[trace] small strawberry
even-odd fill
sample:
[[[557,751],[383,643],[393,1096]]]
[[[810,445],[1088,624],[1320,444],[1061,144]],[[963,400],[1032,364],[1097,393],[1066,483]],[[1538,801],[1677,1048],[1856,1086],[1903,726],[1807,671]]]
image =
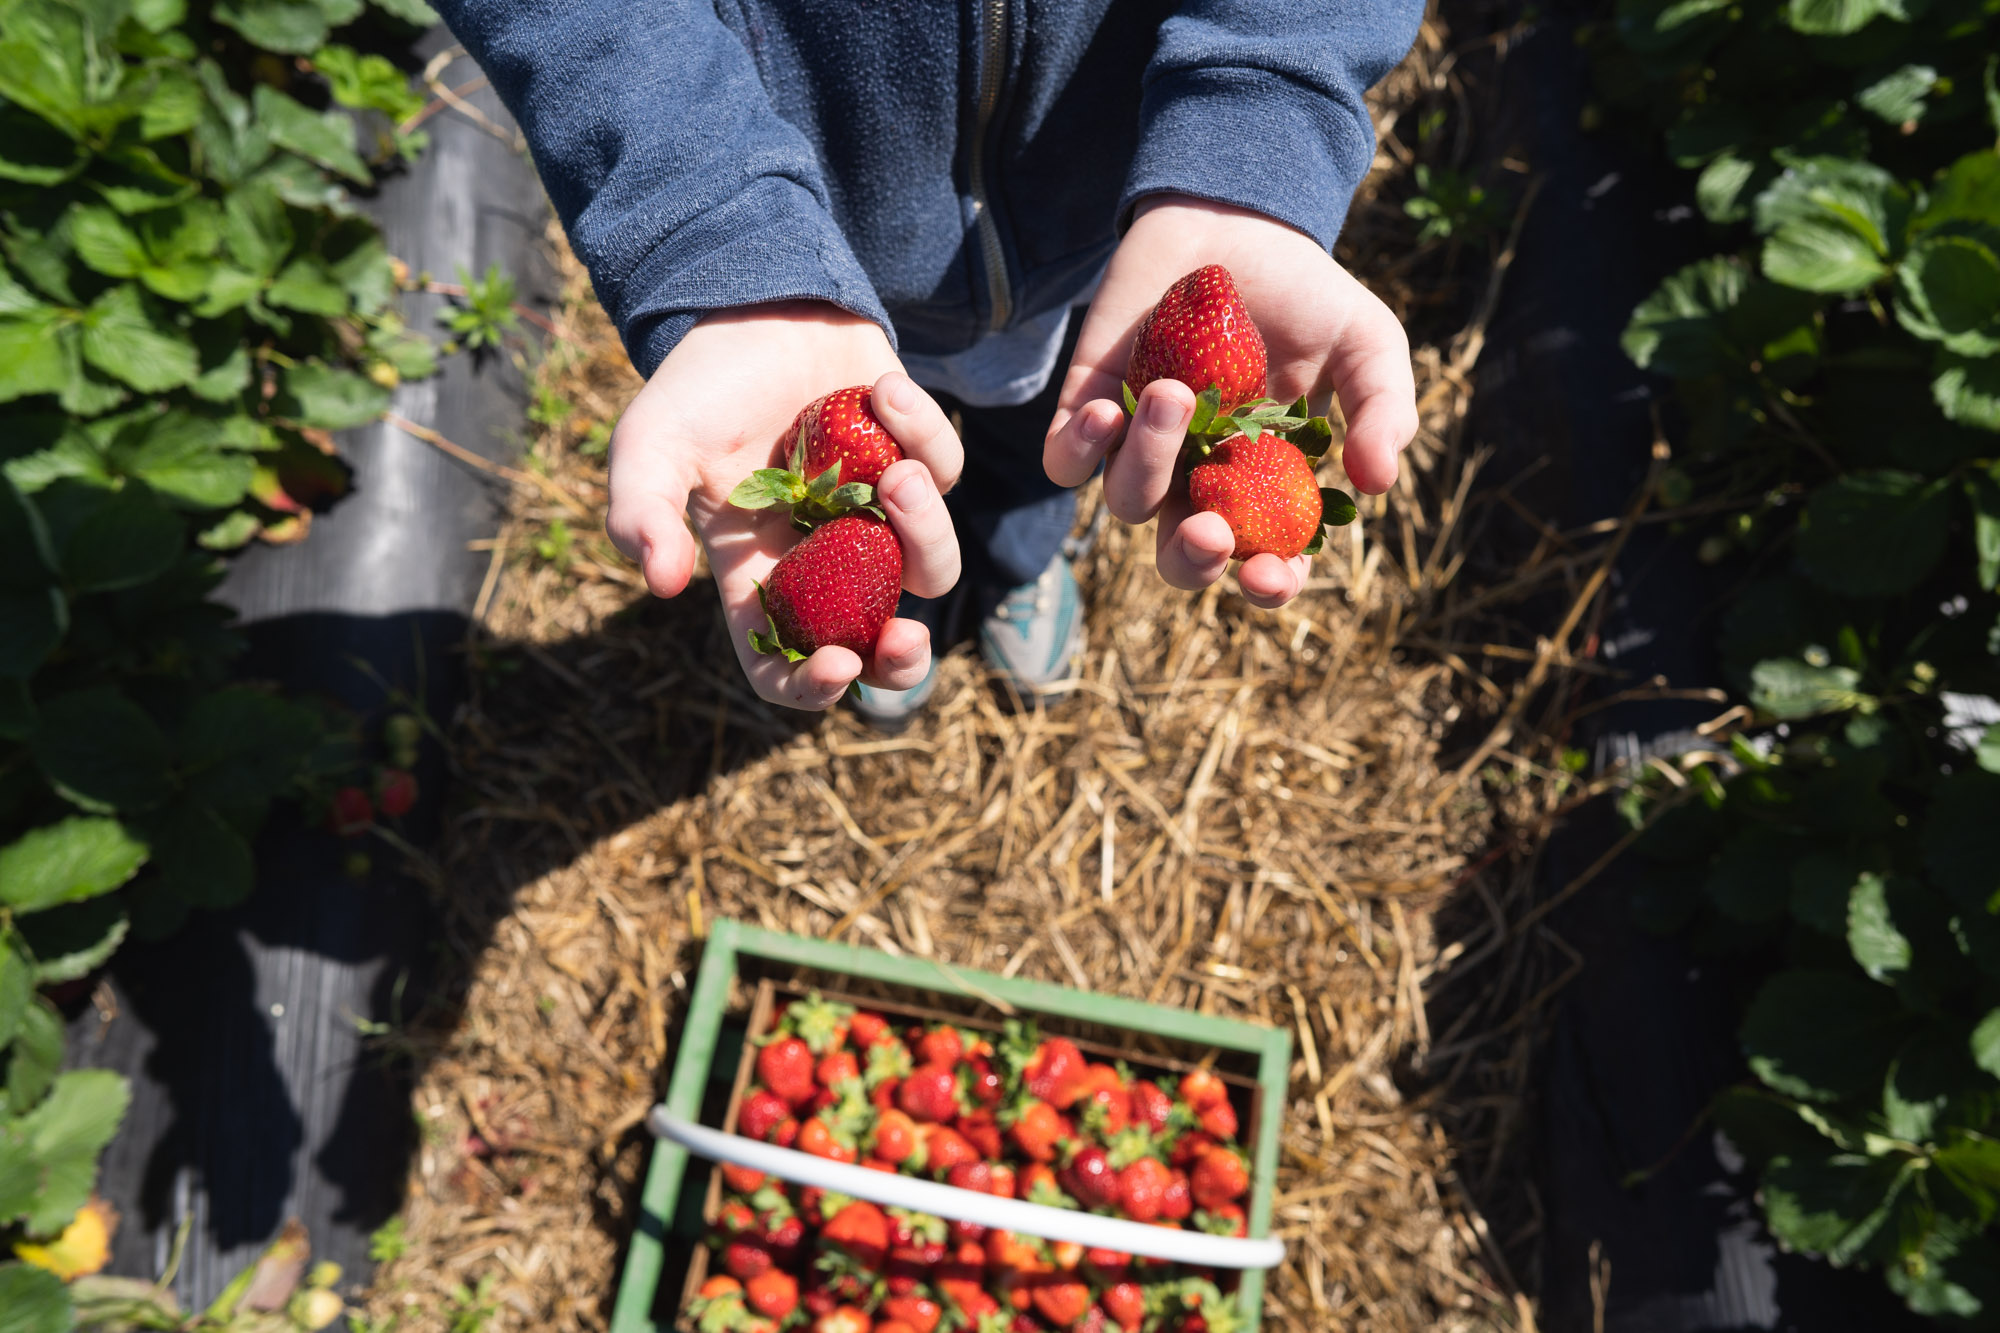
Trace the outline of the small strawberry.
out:
[[[1043,1163],[1032,1163],[1022,1170],[1017,1185],[1017,1197],[1033,1202],[1060,1207],[1076,1207],[1076,1201],[1063,1192],[1051,1167]]]
[[[1225,1141],[1233,1139],[1238,1131],[1238,1117],[1232,1104],[1227,1099],[1213,1103],[1199,1112],[1199,1122],[1203,1130],[1218,1140]]]
[[[803,1221],[796,1216],[788,1216],[776,1221],[766,1233],[763,1241],[777,1264],[789,1266],[796,1260],[803,1247],[806,1233]]]
[[[764,1183],[765,1177],[762,1172],[730,1163],[724,1163],[721,1167],[724,1181],[731,1189],[743,1194],[754,1194]]]
[[[785,1101],[769,1090],[759,1088],[745,1098],[739,1112],[737,1130],[748,1137],[768,1142],[772,1133],[789,1116],[789,1107]]]
[[[1004,1085],[1000,1075],[985,1058],[975,1058],[965,1081],[968,1090],[976,1101],[990,1106],[1000,1102],[1004,1092]]]
[[[974,1114],[959,1116],[953,1127],[987,1158],[997,1161],[1002,1156],[1004,1145],[1002,1133],[995,1117],[990,1111],[981,1111]]]
[[[798,1149],[811,1155],[834,1161],[851,1163],[857,1160],[858,1153],[852,1143],[844,1142],[836,1128],[825,1119],[817,1116],[803,1123],[797,1145]]]
[[[873,488],[887,467],[904,457],[903,451],[873,412],[870,386],[856,386],[828,394],[806,405],[796,417],[787,438],[786,467],[759,469],[732,491],[729,502],[746,510],[788,506],[796,526],[807,528],[873,502]]]
[[[1132,1264],[1132,1254],[1100,1247],[1092,1247],[1085,1250],[1084,1264],[1099,1280],[1107,1284],[1121,1280]]]
[[[916,1125],[906,1113],[893,1108],[880,1112],[872,1132],[871,1149],[874,1156],[891,1163],[902,1163],[910,1159],[918,1147]]]
[[[1138,1283],[1126,1281],[1113,1285],[1102,1294],[1100,1301],[1108,1316],[1125,1333],[1138,1333],[1145,1319],[1145,1291]]]
[[[934,1333],[943,1315],[942,1307],[935,1301],[923,1296],[913,1294],[885,1300],[877,1312],[889,1320],[899,1320],[917,1333]],[[877,1333],[882,1329],[878,1324]]]
[[[982,1224],[953,1219],[949,1224],[948,1236],[951,1244],[961,1249],[967,1245],[982,1245],[988,1229]]]
[[[850,1020],[850,1035],[855,1046],[865,1049],[876,1045],[889,1035],[889,1023],[881,1015],[868,1011],[857,1011]]]
[[[1016,1197],[1017,1177],[1013,1168],[1001,1163],[993,1163],[991,1167],[991,1187],[990,1192],[996,1196],[1010,1198]]]
[[[1246,434],[1223,439],[1189,470],[1187,480],[1190,503],[1195,511],[1221,514],[1235,536],[1232,559],[1243,560],[1262,552],[1288,559],[1315,548],[1332,499],[1332,522],[1344,523],[1353,517],[1344,493],[1320,491],[1311,462],[1296,444],[1274,432],[1264,431],[1253,438]]]
[[[1024,1072],[1027,1089],[1033,1096],[1047,1102],[1059,1111],[1068,1109],[1082,1095],[1087,1066],[1083,1055],[1073,1043],[1061,1038],[1052,1038],[1042,1042]]]
[[[851,1079],[858,1080],[861,1075],[859,1063],[854,1053],[846,1050],[836,1050],[823,1057],[815,1069],[815,1077],[824,1088],[833,1089],[843,1082]]]
[[[759,1051],[756,1062],[757,1075],[766,1088],[794,1108],[802,1107],[812,1099],[816,1091],[813,1054],[806,1042],[795,1036],[786,1036],[771,1042]]]
[[[696,1299],[689,1303],[688,1313],[699,1333],[731,1333],[742,1328],[749,1316],[744,1304],[744,1290],[740,1281],[728,1275],[716,1275],[708,1278],[699,1289]]]
[[[979,1193],[992,1194],[993,1177],[992,1168],[988,1162],[975,1160],[954,1165],[947,1173],[946,1182],[953,1187]]]
[[[1035,1282],[1032,1287],[1032,1303],[1042,1317],[1058,1328],[1067,1329],[1083,1318],[1091,1306],[1090,1288],[1071,1273],[1058,1273],[1050,1280]]]
[[[1062,1135],[1061,1116],[1045,1101],[1030,1100],[1021,1109],[1008,1132],[1016,1146],[1033,1161],[1045,1163],[1055,1161],[1058,1155],[1058,1143]]]
[[[1089,1208],[1106,1207],[1118,1202],[1118,1176],[1110,1167],[1107,1154],[1103,1148],[1093,1144],[1080,1148],[1059,1176],[1064,1188]]]
[[[1170,1179],[1170,1168],[1153,1157],[1141,1157],[1122,1169],[1117,1176],[1118,1203],[1128,1217],[1141,1222],[1150,1222],[1160,1218]]]
[[[784,1319],[797,1307],[799,1296],[799,1286],[796,1278],[784,1270],[774,1268],[746,1281],[745,1291],[749,1305],[760,1314],[773,1319]]]
[[[1228,1095],[1226,1084],[1212,1070],[1196,1069],[1183,1076],[1178,1087],[1179,1096],[1197,1112],[1218,1101],[1226,1100]]]
[[[926,1169],[934,1173],[948,1173],[953,1167],[980,1160],[980,1153],[972,1144],[954,1130],[939,1125],[930,1136],[925,1146],[926,1156]]]
[[[1186,1133],[1175,1141],[1169,1155],[1170,1164],[1177,1167],[1189,1168],[1215,1144],[1216,1140],[1203,1131],[1194,1130]]]
[[[723,1252],[724,1267],[733,1276],[746,1282],[771,1269],[774,1264],[774,1258],[769,1248],[761,1238],[740,1237],[728,1243]]]
[[[1165,1130],[1172,1107],[1172,1098],[1155,1083],[1144,1079],[1134,1081],[1128,1090],[1129,1116],[1132,1122],[1142,1125],[1152,1133],[1158,1134]]]
[[[886,1258],[890,1245],[889,1220],[881,1209],[872,1203],[857,1200],[848,1203],[823,1223],[822,1237],[845,1252],[861,1265],[872,1270],[879,1270]]]
[[[811,1333],[871,1333],[873,1325],[868,1314],[856,1307],[850,1305],[838,1307],[818,1317],[811,1327]]]
[[[1190,1176],[1191,1194],[1196,1205],[1211,1212],[1247,1193],[1249,1185],[1247,1165],[1238,1152],[1228,1147],[1217,1146],[1208,1150],[1196,1164]]]
[[[801,1123],[795,1118],[788,1117],[779,1123],[772,1135],[770,1141],[782,1147],[791,1147],[795,1143]]]
[[[1211,264],[1189,273],[1170,286],[1136,328],[1125,380],[1133,396],[1156,379],[1175,379],[1198,393],[1212,386],[1218,388],[1223,412],[1265,396],[1268,365],[1266,347],[1226,267]]]
[[[1213,1208],[1197,1212],[1193,1219],[1196,1229],[1213,1235],[1240,1237],[1247,1235],[1247,1216],[1242,1208],[1234,1203],[1223,1203]]]
[[[731,1199],[723,1204],[718,1213],[717,1228],[725,1236],[736,1236],[755,1231],[759,1225],[756,1216],[750,1205],[739,1199]]]
[[[955,1066],[964,1054],[963,1040],[958,1030],[946,1024],[928,1030],[915,1045],[914,1054],[918,1064]]]
[[[374,822],[374,806],[367,792],[358,786],[344,786],[334,791],[327,821],[330,831],[344,837],[352,837],[365,832]]]
[[[412,809],[418,797],[418,790],[415,778],[407,770],[396,768],[385,768],[378,779],[377,804],[382,814],[389,817],[400,817]]]
[[[1130,1117],[1130,1099],[1123,1082],[1115,1068],[1104,1064],[1092,1064],[1087,1067],[1077,1105],[1079,1115],[1087,1128],[1104,1138],[1115,1136],[1125,1129]]]
[[[1186,1173],[1176,1168],[1170,1170],[1167,1183],[1162,1192],[1160,1217],[1164,1220],[1177,1222],[1187,1219],[1193,1211],[1193,1202],[1190,1181]]]
[[[778,559],[758,592],[768,621],[766,630],[751,630],[750,641],[755,651],[782,655],[793,661],[803,660],[822,646],[844,646],[869,662],[882,629],[893,614],[901,591],[903,559],[900,542],[886,520],[859,513],[843,515],[817,528]]]
[[[898,1107],[916,1120],[942,1124],[956,1118],[959,1110],[956,1073],[950,1065],[928,1064],[913,1071],[909,1077],[903,1080],[897,1095]]]

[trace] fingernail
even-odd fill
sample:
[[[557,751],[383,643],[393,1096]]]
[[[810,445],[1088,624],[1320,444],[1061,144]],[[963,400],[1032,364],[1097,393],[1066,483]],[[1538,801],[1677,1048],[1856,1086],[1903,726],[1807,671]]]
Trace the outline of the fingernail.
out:
[[[1107,442],[1116,431],[1117,422],[1110,419],[1106,413],[1086,411],[1079,426],[1080,435],[1085,442],[1093,446]]]
[[[909,469],[885,491],[884,498],[906,516],[916,516],[928,510],[936,494],[925,473],[917,469]]]
[[[1187,418],[1183,405],[1176,399],[1163,395],[1157,395],[1150,399],[1145,409],[1147,425],[1156,430],[1172,430],[1180,428]]]
[[[903,375],[890,378],[884,389],[884,396],[889,406],[894,410],[904,412],[912,410],[916,405],[916,386]]]

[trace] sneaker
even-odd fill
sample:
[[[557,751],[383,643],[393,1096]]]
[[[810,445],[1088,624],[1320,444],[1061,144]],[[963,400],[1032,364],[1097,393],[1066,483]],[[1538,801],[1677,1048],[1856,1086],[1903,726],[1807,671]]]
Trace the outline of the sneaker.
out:
[[[1070,676],[1073,662],[1085,646],[1082,605],[1068,552],[1057,554],[1035,581],[1008,590],[981,625],[979,637],[981,652],[986,661],[1010,680],[1025,701],[1047,694],[1049,686]]]
[[[928,702],[937,687],[939,658],[949,645],[948,632],[959,608],[962,592],[956,589],[941,599],[920,599],[904,593],[896,614],[923,622],[931,632],[932,651],[928,671],[919,683],[908,690],[896,691],[856,682],[849,699],[855,712],[875,730],[890,735],[900,734]]]

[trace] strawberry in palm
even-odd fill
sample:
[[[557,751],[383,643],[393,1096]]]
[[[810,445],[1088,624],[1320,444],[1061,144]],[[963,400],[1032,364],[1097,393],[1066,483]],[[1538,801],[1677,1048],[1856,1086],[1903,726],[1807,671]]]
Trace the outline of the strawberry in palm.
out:
[[[1311,463],[1297,446],[1271,432],[1261,432],[1255,439],[1243,434],[1218,443],[1188,474],[1189,499],[1195,511],[1219,513],[1228,523],[1235,540],[1231,558],[1241,560],[1263,552],[1287,559],[1302,553],[1319,538],[1324,511],[1323,500]]]
[[[794,524],[804,530],[843,512],[873,503],[873,489],[888,466],[904,457],[903,451],[872,411],[872,388],[862,385],[836,391],[806,405],[793,423],[788,467],[759,469],[733,490],[729,502],[743,508],[789,507]]]
[[[814,530],[777,561],[758,593],[767,615],[767,630],[750,632],[751,645],[760,653],[778,653],[794,661],[804,660],[822,646],[837,645],[853,651],[866,662],[871,660],[877,639],[896,608],[902,581],[902,546],[886,520],[869,515],[850,512]]]
[[[1219,392],[1219,410],[1226,412],[1265,396],[1267,369],[1266,347],[1226,267],[1210,264],[1176,281],[1137,325],[1126,380],[1130,396],[1159,378],[1180,381],[1198,394],[1214,386]]]

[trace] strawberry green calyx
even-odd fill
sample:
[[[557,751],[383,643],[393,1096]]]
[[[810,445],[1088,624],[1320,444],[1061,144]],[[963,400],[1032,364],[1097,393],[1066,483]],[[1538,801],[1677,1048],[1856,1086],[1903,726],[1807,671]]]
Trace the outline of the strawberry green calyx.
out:
[[[1134,1124],[1114,1135],[1107,1146],[1107,1160],[1112,1169],[1120,1170],[1145,1156],[1166,1161],[1161,1141],[1143,1125]]]
[[[758,581],[755,585],[761,610],[764,614],[766,625],[764,630],[752,629],[749,633],[749,641],[753,650],[761,654],[772,654],[781,655],[791,662],[805,661],[808,655],[783,643],[771,612],[764,583]],[[774,1037],[779,1034],[774,1033],[768,1035]]]
[[[826,1000],[815,990],[805,999],[792,1002],[785,1010],[782,1024],[786,1030],[804,1040],[815,1055],[823,1055],[844,1041],[854,1011],[852,1006]]]
[[[753,510],[783,506],[790,509],[793,526],[804,532],[847,513],[864,512],[883,518],[883,512],[876,502],[873,486],[865,482],[840,483],[842,464],[838,459],[810,480],[805,476],[806,430],[801,427],[787,468],[766,468],[755,471],[732,491],[728,501],[736,507]]]
[[[914,1067],[908,1048],[899,1041],[883,1041],[869,1047],[864,1070],[864,1084],[870,1092],[884,1083],[906,1077]]]

